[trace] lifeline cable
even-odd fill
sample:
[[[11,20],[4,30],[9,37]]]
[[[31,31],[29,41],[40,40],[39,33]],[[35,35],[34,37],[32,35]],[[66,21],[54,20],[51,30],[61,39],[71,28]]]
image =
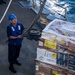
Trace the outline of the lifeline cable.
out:
[[[0,25],[3,20],[9,8],[12,1],[13,0],[10,0],[6,9],[1,19],[0,20]]]
[[[39,18],[41,14],[43,9],[46,2],[46,0],[41,1],[43,0],[40,1],[43,3],[41,3],[39,12],[38,13],[34,19],[31,23],[29,27],[28,26],[27,30],[25,30],[22,34],[22,36],[25,34],[32,28]]]

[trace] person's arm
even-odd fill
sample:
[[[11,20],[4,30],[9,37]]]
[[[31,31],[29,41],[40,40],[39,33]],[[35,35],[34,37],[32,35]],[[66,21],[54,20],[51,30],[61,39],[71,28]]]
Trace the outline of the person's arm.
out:
[[[9,36],[10,39],[17,39],[23,37],[20,35],[18,36]]]
[[[23,37],[21,35],[17,36],[12,36],[12,31],[10,27],[8,25],[7,30],[7,37],[11,39],[17,39]]]

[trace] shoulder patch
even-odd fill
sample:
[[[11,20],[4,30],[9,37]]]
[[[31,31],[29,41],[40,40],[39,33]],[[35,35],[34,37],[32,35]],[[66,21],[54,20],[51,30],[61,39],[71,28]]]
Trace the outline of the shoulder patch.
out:
[[[16,30],[12,27],[11,27],[14,32]]]
[[[21,30],[21,26],[19,25],[18,24],[18,29]]]

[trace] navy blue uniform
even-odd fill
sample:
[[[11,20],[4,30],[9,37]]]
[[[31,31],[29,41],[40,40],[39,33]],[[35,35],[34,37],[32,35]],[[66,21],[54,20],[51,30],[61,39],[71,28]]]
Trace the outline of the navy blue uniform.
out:
[[[18,37],[16,36],[21,35],[24,29],[24,26],[20,23],[17,22],[16,27],[15,27],[11,24],[10,23],[7,27],[7,31],[8,43],[8,59],[10,64],[14,64],[17,60],[17,58],[18,58],[20,53],[20,49],[22,44],[23,36],[22,38],[12,39],[8,38],[11,36],[13,36]]]

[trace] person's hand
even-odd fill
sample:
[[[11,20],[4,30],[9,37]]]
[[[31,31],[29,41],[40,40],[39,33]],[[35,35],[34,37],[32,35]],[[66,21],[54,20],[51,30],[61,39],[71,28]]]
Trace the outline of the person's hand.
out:
[[[18,38],[22,38],[22,35],[18,35]]]

